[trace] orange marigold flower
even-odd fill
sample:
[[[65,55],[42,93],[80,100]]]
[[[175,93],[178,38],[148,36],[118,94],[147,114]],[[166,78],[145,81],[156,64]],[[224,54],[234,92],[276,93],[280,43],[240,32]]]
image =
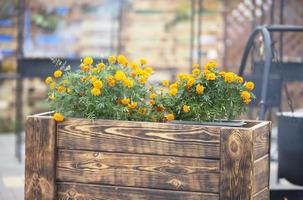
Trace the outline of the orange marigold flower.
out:
[[[241,94],[241,99],[242,97],[243,101],[246,101],[250,99],[251,98],[251,94],[247,91],[243,91]]]
[[[157,112],[163,112],[164,108],[162,105],[161,106],[157,106],[156,109]]]
[[[183,108],[183,112],[188,113],[190,110],[190,106],[184,105],[183,106],[182,110]]]
[[[195,63],[197,64],[193,64],[192,68],[195,68],[193,69],[198,68],[199,68],[199,64]]]
[[[167,121],[171,121],[175,119],[175,118],[174,114],[170,113],[171,114],[167,114],[166,117]]]
[[[162,83],[163,86],[169,86],[169,81],[167,80],[163,80]]]
[[[245,86],[247,90],[252,91],[254,88],[254,83],[250,81],[246,83]]]
[[[204,89],[203,85],[199,84],[197,85],[196,86],[196,92],[199,96],[200,95],[203,93]]]
[[[83,64],[87,65],[91,65],[93,62],[93,58],[91,57],[85,57],[83,60]]]
[[[214,68],[218,66],[218,63],[215,61],[210,61],[204,65],[204,69],[206,69],[206,70]]]
[[[196,76],[199,75],[200,71],[198,68],[196,68],[192,70],[192,74]]]
[[[151,93],[150,95],[150,99],[153,99],[157,97],[157,94],[155,93]]]
[[[66,88],[62,86],[59,86],[57,89],[58,92],[60,93],[64,93],[66,90]]]
[[[59,78],[62,76],[62,71],[60,70],[56,70],[54,73],[54,77]]]
[[[138,67],[139,67],[137,63],[133,61],[133,62],[130,63],[130,67],[134,70],[138,69]]]
[[[155,101],[154,100],[150,100],[149,104],[150,102],[150,105],[153,105],[151,106],[155,105]]]
[[[114,64],[116,61],[116,57],[114,56],[110,56],[108,57],[108,61],[110,64]]]
[[[169,90],[169,94],[172,96],[176,96],[177,92],[178,94],[178,89],[174,88],[173,88]]]
[[[45,80],[46,85],[47,84],[50,84],[52,81],[53,80],[52,77],[48,76]]]
[[[62,122],[64,120],[64,116],[60,113],[56,112],[55,114],[54,112],[53,119],[58,122]]]
[[[243,83],[243,77],[239,76],[236,77],[238,83],[240,84]]]
[[[94,89],[95,88],[100,89],[103,87],[103,82],[101,80],[97,80],[93,82]]]
[[[215,74],[211,72],[212,73],[206,73],[205,77],[207,81],[208,80],[215,80],[216,79],[216,75]]]
[[[133,102],[129,104],[128,103],[128,108],[131,109],[135,109],[137,107],[138,103],[137,102]]]
[[[147,82],[146,78],[142,76],[138,79],[139,83],[141,83],[143,85]]]
[[[91,89],[91,94],[94,96],[100,96],[101,92],[102,91],[98,88],[95,88],[95,87]]]
[[[226,74],[225,72],[224,78],[227,83],[232,83],[235,79],[235,74],[232,72],[227,72]]]
[[[82,65],[80,66],[82,71],[84,72],[88,72],[90,70],[90,66],[88,65]]]
[[[114,77],[111,75],[110,74],[107,78],[108,85],[111,87],[114,87],[116,83]]]
[[[189,78],[187,82],[187,88],[191,88],[195,82],[195,79],[193,78]]]
[[[97,66],[97,68],[101,71],[105,66],[105,64],[101,62],[102,63],[98,63]]]
[[[130,101],[131,100],[127,98],[123,98],[121,101],[122,104],[124,105],[128,105]]]

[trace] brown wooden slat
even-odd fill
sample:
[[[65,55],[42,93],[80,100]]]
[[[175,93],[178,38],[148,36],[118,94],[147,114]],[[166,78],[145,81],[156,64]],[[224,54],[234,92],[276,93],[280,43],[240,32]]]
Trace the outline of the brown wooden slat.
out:
[[[253,200],[268,200],[270,199],[270,195],[269,190],[268,188],[264,188],[264,189],[260,191],[253,196]]]
[[[58,151],[57,174],[57,180],[60,181],[87,183],[136,187],[152,188],[189,191],[199,191],[218,192],[219,184],[219,160],[214,160],[190,158],[145,155],[139,154],[109,153],[88,151],[68,150],[62,149]]]
[[[85,200],[92,200],[90,199],[99,200],[219,200],[218,194],[207,193],[189,192],[162,190],[145,189],[141,188],[120,187],[99,185],[86,184],[70,183],[58,183],[58,194],[57,199],[60,200],[74,199]]]
[[[223,128],[221,136],[221,160],[220,195],[220,199],[228,200],[243,199],[251,199],[252,195],[251,196],[252,183],[251,183],[253,168],[253,159],[252,154],[253,150],[252,143],[252,131],[239,130],[232,128]]]
[[[259,123],[255,128],[253,133],[254,141],[253,145],[254,151],[254,160],[256,160],[269,153],[270,136],[271,128],[271,123],[269,122],[261,122],[263,123]]]
[[[41,199],[48,200],[55,200],[56,189],[55,184],[55,156],[56,134],[56,124],[54,120],[50,117],[29,117],[27,121],[26,134],[26,149],[25,172],[25,200]]]
[[[158,123],[140,122],[114,121],[110,120],[98,120],[94,121],[82,119],[69,119],[58,125],[58,147],[73,149],[78,149],[102,151],[115,152],[136,153],[183,156],[188,157],[196,157],[219,158],[220,144],[220,127],[209,127],[194,125],[183,125]]]
[[[270,156],[266,155],[265,156],[254,162],[254,168],[253,187],[253,194],[257,193],[258,192],[266,187],[269,187],[269,157]]]

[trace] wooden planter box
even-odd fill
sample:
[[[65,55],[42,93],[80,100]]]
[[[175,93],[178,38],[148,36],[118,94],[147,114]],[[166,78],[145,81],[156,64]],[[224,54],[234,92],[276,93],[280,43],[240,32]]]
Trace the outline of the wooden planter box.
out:
[[[28,117],[26,135],[26,162],[25,185],[25,200],[39,199],[86,200],[92,199],[109,200],[224,200],[269,199],[269,146],[271,126],[270,122],[248,121],[245,126],[240,128],[212,126],[172,124],[107,120],[67,119],[63,122],[58,124],[49,116],[42,114]]]

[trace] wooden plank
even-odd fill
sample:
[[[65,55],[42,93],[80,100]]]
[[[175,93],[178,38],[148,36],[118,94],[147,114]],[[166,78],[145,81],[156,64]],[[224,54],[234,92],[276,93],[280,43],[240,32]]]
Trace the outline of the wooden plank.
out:
[[[253,140],[254,140],[253,144],[254,154],[254,160],[256,160],[262,157],[267,154],[269,154],[270,137],[271,129],[271,123],[269,122],[263,122],[254,127],[253,136]]]
[[[254,194],[267,187],[269,187],[269,157],[270,156],[266,155],[265,156],[254,162],[254,167],[253,186],[253,194]]]
[[[145,122],[134,122],[107,120],[98,120],[94,121],[82,119],[68,119],[65,121],[58,124],[58,147],[72,149],[94,150],[99,151],[135,153],[166,155],[170,155],[192,157],[219,158],[220,144],[220,127],[208,127],[196,125],[183,125]]]
[[[252,141],[252,131],[248,130],[239,130],[232,128],[223,128],[221,135],[221,164],[220,199],[228,200],[243,199],[251,199],[252,195],[251,196],[252,185],[253,159],[252,154],[253,150]]]
[[[264,188],[264,189],[260,191],[253,196],[253,200],[268,200],[270,199],[270,195],[269,190],[268,188]]]
[[[51,117],[47,118],[33,117],[29,117],[27,120],[26,135],[26,148],[25,171],[25,200],[32,200],[36,199],[53,200],[55,199],[56,192],[55,179],[55,156],[56,134],[56,123]]]
[[[138,187],[152,188],[176,190],[187,191],[199,191],[218,192],[219,184],[219,160],[198,159],[162,156],[156,156],[137,154],[109,153],[88,151],[68,150],[61,149],[58,151],[57,174],[57,180],[60,181],[88,183],[123,186]]]
[[[58,183],[58,195],[57,199],[61,200],[74,199],[89,200],[93,199],[104,200],[219,200],[218,194],[207,193],[189,192],[175,191],[163,190],[159,190],[139,188],[123,187],[110,186],[100,185],[84,184],[74,183]]]

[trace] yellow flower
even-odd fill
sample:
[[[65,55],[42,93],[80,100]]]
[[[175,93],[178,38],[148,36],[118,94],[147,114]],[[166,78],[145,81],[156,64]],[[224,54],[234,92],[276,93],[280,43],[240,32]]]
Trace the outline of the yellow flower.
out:
[[[53,101],[56,100],[56,97],[53,93],[50,97],[49,95],[49,99]]]
[[[214,68],[218,66],[217,62],[213,61],[210,61],[204,65],[204,69],[206,69],[206,70]]]
[[[200,70],[197,68],[196,68],[192,70],[192,74],[196,76],[200,73]]]
[[[243,78],[241,76],[237,76],[236,78],[238,83],[240,84],[243,83]]]
[[[56,86],[56,82],[52,82],[50,85],[50,89],[53,90]]]
[[[204,89],[203,85],[199,84],[196,86],[196,92],[199,96],[200,95],[204,92]]]
[[[138,79],[139,83],[141,83],[143,85],[147,82],[146,78],[142,76]]]
[[[189,74],[181,73],[176,76],[181,80],[186,80],[190,78],[192,76]]]
[[[88,72],[90,69],[89,65],[86,65],[84,64],[80,66],[82,71],[84,72]]]
[[[249,104],[251,101],[251,99],[245,99],[247,100],[243,100],[243,101],[245,104]]]
[[[67,93],[71,94],[70,93],[73,91],[69,88],[67,88]]]
[[[134,70],[136,70],[138,68],[138,64],[137,63],[133,61],[133,62],[130,63],[130,67]]]
[[[220,74],[220,77],[221,75],[224,79],[226,72],[222,71],[218,73]]]
[[[109,86],[112,87],[116,86],[115,85],[115,80],[113,76],[111,75],[107,77],[107,81]]]
[[[159,105],[161,106],[157,106],[156,109],[157,112],[163,112],[164,110],[164,109],[163,105]]]
[[[174,114],[171,113],[167,115],[166,116],[167,121],[171,121],[175,119],[175,118]]]
[[[167,80],[163,80],[162,83],[163,86],[169,86],[169,81]]]
[[[110,56],[108,57],[108,61],[110,64],[114,64],[116,61],[116,57],[114,56]]]
[[[251,96],[249,92],[245,91],[244,90],[241,94],[242,99],[245,100],[251,99],[250,98]]]
[[[128,61],[124,55],[119,55],[117,59],[118,63],[124,66],[127,66],[128,62]]]
[[[226,74],[225,72],[224,78],[227,83],[232,83],[235,79],[235,74],[232,72],[227,72]]]
[[[121,101],[122,104],[124,105],[128,105],[130,101],[128,98],[123,98]]]
[[[208,73],[204,76],[206,76],[206,80],[215,80],[216,79],[216,75],[215,74],[211,72],[212,73]]]
[[[97,80],[93,82],[94,89],[95,88],[100,89],[103,87],[103,82],[101,80]]]
[[[93,62],[93,58],[91,57],[86,57],[83,59],[83,63],[86,65],[91,65]]]
[[[153,68],[151,67],[147,67],[143,70],[149,75],[153,73]]]
[[[254,88],[254,83],[250,81],[246,83],[245,86],[247,90],[252,91]]]
[[[115,75],[115,79],[121,81],[127,78],[126,77],[126,76],[124,72],[120,70],[116,71]]]
[[[94,96],[100,96],[101,92],[102,91],[98,88],[95,88],[95,87],[91,89],[91,94]]]
[[[178,89],[174,88],[173,88],[169,90],[169,94],[172,96],[176,96],[177,92],[178,94]]]
[[[96,76],[92,76],[91,79],[91,81],[92,83],[96,81],[97,79],[97,77]]]
[[[56,112],[55,114],[54,112],[53,119],[58,122],[62,122],[64,120],[64,116],[60,113]]]
[[[193,78],[189,78],[187,82],[187,88],[191,88],[195,82],[195,79]]]
[[[142,115],[145,115],[147,112],[147,108],[143,107],[141,107],[138,109],[138,113]]]
[[[155,93],[151,93],[150,95],[150,99],[153,99],[157,97],[157,94]]]
[[[137,102],[133,102],[129,104],[128,103],[128,108],[131,109],[135,109],[136,108],[138,103]]]
[[[134,83],[133,82],[131,79],[124,79],[122,83],[129,88],[132,88]]]
[[[178,89],[178,83],[177,84],[176,82],[172,84],[168,87],[171,89]]]
[[[66,88],[62,86],[59,86],[57,89],[58,92],[60,93],[64,93],[66,90]]]
[[[150,100],[149,104],[150,102],[150,105],[153,105],[151,106],[155,105],[155,101],[154,100]]]
[[[105,66],[105,64],[101,62],[102,63],[98,63],[97,66],[97,68],[101,71]]]
[[[141,58],[140,61],[141,65],[146,65],[147,64],[147,60],[145,58]]]
[[[137,73],[135,72],[131,72],[131,75],[134,79],[137,75]]]
[[[193,64],[192,68],[195,68],[193,69],[198,68],[199,68],[199,64],[195,63],[197,64]]]
[[[96,68],[92,68],[91,71],[93,73],[99,73],[100,72],[100,68],[99,70],[96,66]]]
[[[190,106],[184,105],[183,106],[183,112],[188,113],[190,110]]]
[[[54,73],[54,77],[58,78],[62,76],[62,71],[60,70],[56,70]]]
[[[52,77],[50,77],[50,76],[46,78],[45,81],[46,84],[50,84],[52,81],[53,80]]]
[[[82,81],[80,82],[84,82],[88,80],[90,78],[88,77],[82,77],[80,80]]]

